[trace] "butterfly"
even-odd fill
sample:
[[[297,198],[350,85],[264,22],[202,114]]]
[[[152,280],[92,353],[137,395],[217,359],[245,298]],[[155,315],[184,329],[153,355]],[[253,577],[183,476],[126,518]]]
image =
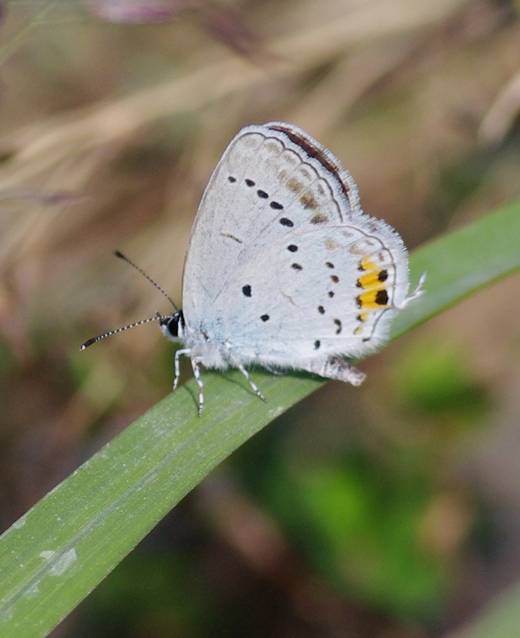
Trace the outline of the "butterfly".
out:
[[[379,348],[388,338],[392,317],[423,293],[424,274],[413,292],[409,294],[408,253],[401,238],[390,225],[363,212],[355,182],[331,152],[299,128],[281,121],[244,127],[227,146],[205,189],[192,229],[183,277],[183,310],[177,309],[169,315],[158,314],[87,340],[82,349],[106,337],[150,321],[158,321],[164,336],[182,346],[174,352],[174,391],[179,384],[181,356],[189,357],[198,389],[199,414],[204,409],[204,387],[200,367],[216,369],[238,368],[258,397],[264,398],[247,369],[256,364],[273,371],[301,370],[327,378],[359,385],[366,376],[350,362]],[[136,268],[167,296],[164,290],[122,253],[115,253]]]

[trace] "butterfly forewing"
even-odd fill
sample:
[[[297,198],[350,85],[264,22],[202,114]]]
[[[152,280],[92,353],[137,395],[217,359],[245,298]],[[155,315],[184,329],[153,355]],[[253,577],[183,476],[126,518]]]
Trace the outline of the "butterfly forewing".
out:
[[[194,226],[185,268],[183,297],[186,320],[196,326],[206,319],[215,300],[220,297],[236,273],[250,264],[257,264],[260,268],[271,246],[285,236],[302,228],[314,228],[341,223],[358,212],[357,191],[351,176],[339,166],[339,162],[314,140],[298,129],[283,131],[283,124],[273,123],[262,126],[253,126],[243,129],[229,145],[213,174],[202,199]]]

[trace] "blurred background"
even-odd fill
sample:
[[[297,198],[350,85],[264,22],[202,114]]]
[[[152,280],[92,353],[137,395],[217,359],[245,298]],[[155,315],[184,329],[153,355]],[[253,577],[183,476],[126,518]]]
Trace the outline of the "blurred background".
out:
[[[275,119],[293,122],[321,140],[348,167],[359,185],[364,209],[396,226],[410,248],[470,221],[520,196],[520,4],[512,0],[277,0],[19,1],[0,3],[0,525],[4,529],[114,435],[171,390],[172,348],[153,327],[139,329],[80,354],[77,346],[91,335],[167,308],[158,293],[111,253],[117,248],[126,252],[180,302],[182,268],[190,229],[203,188],[227,143],[241,126]],[[252,439],[176,508],[52,635],[59,637],[238,636],[422,638],[429,636],[460,636],[489,602],[520,578],[520,391],[519,276],[483,291],[362,363],[370,378],[359,390],[332,382]]]

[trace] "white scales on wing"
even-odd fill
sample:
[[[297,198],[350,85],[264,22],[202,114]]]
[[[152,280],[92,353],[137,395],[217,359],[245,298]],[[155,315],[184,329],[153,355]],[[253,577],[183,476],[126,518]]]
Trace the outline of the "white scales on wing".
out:
[[[358,204],[357,191],[352,178],[344,171],[345,181],[341,181],[318,160],[289,138],[285,131],[276,129],[287,125],[271,123],[264,126],[251,126],[244,129],[230,143],[211,178],[202,199],[194,226],[185,268],[183,301],[185,314],[189,314],[196,323],[209,302],[216,298],[227,284],[229,277],[244,264],[259,259],[262,267],[262,256],[281,235],[307,224],[340,223],[353,213]],[[310,151],[323,154],[327,151],[307,137]],[[337,166],[337,161],[331,156],[330,167]]]
[[[401,238],[389,225],[362,212],[354,180],[329,151],[300,129],[286,123],[274,122],[245,128],[228,145],[207,186],[194,223],[185,266],[183,286],[183,310],[168,316],[158,315],[143,322],[159,319],[164,335],[184,346],[175,353],[175,389],[179,378],[179,356],[189,356],[199,388],[199,411],[204,401],[200,365],[210,368],[236,367],[245,375],[256,394],[262,396],[245,367],[254,364],[283,370],[299,369],[358,385],[365,376],[348,362],[373,350],[387,339],[392,316],[422,293],[422,277],[415,291],[409,296],[408,256]],[[112,331],[87,342],[85,346],[116,332]]]

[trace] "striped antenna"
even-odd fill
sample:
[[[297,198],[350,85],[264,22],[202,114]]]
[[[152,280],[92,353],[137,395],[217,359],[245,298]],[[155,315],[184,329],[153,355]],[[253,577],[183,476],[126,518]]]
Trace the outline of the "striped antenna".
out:
[[[139,326],[149,323],[153,321],[159,321],[162,319],[162,315],[160,313],[156,313],[156,314],[150,317],[143,319],[137,321],[115,329],[110,330],[104,333],[97,336],[91,338],[84,342],[80,347],[80,351],[83,351],[90,346],[109,337]]]
[[[178,308],[174,302],[171,298],[161,286],[156,282],[142,269],[138,266],[119,250],[114,251],[114,255],[123,260],[130,265],[136,270],[144,277],[158,290],[167,298],[175,310],[178,311]]]

